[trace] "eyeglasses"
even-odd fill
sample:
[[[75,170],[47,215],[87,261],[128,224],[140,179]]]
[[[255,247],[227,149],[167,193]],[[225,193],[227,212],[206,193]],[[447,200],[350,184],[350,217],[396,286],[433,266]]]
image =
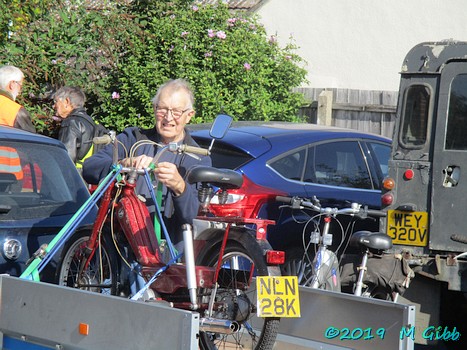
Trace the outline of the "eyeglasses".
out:
[[[21,82],[17,81],[12,81],[15,83],[21,88],[22,88],[23,84]]]
[[[170,111],[174,120],[177,120],[182,117],[183,114],[191,109],[192,108],[188,108],[184,110],[174,109],[169,108],[165,108],[157,107],[156,105],[155,113],[158,118],[163,118],[167,116],[169,111]]]

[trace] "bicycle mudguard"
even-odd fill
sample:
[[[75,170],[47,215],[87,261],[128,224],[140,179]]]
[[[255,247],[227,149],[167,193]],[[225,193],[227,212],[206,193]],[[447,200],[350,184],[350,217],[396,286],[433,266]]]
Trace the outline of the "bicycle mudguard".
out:
[[[122,197],[117,206],[117,213],[118,221],[122,228],[129,243],[130,244],[138,262],[144,266],[151,266],[160,265],[162,261],[160,252],[153,225],[149,212],[145,204],[132,192]]]

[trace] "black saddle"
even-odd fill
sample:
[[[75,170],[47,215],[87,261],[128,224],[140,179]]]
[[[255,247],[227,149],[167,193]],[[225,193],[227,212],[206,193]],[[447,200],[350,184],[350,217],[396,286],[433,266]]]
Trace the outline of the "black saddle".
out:
[[[379,232],[361,231],[356,231],[352,236],[350,240],[350,245],[358,247],[363,247],[367,248],[371,251],[383,251],[392,248],[392,239],[387,235],[383,233]]]
[[[188,183],[192,184],[200,182],[201,183],[206,183],[211,185],[217,187],[224,189],[236,189],[241,187],[243,183],[243,178],[241,174],[235,171],[228,169],[222,169],[211,167],[201,166],[192,168],[188,173],[187,178]]]

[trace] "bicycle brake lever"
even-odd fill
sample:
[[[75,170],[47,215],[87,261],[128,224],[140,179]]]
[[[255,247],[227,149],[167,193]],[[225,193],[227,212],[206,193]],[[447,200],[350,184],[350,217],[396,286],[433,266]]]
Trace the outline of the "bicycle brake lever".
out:
[[[301,199],[296,197],[295,196],[292,200],[291,207],[293,209],[302,209],[303,207],[301,205]]]

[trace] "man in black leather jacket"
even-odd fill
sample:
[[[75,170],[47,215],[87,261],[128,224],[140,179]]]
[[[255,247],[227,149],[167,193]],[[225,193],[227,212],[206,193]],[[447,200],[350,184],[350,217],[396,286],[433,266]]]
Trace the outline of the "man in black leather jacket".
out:
[[[65,146],[70,157],[79,170],[84,159],[91,155],[90,151],[95,128],[95,124],[91,117],[87,114],[84,108],[85,100],[85,95],[82,90],[76,87],[70,87],[66,86],[59,89],[54,96],[54,106],[56,113],[62,120],[58,138]]]

